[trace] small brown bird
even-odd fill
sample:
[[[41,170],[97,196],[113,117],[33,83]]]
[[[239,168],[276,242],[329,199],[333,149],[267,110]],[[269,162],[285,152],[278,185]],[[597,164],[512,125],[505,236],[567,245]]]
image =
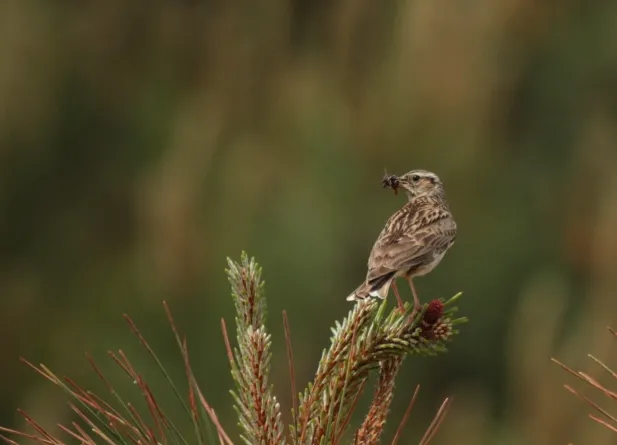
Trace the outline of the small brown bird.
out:
[[[394,280],[402,276],[407,280],[413,294],[415,310],[420,310],[421,306],[412,279],[430,272],[437,266],[447,251],[454,243],[457,231],[457,226],[450,212],[441,180],[433,173],[423,170],[413,170],[399,177],[386,175],[383,181],[383,186],[393,188],[395,192],[401,187],[406,193],[409,200],[404,206],[390,217],[375,243],[370,254],[366,279],[354,292],[347,297],[348,301],[362,300],[371,296],[383,299],[387,297],[391,284],[402,312],[404,308]]]

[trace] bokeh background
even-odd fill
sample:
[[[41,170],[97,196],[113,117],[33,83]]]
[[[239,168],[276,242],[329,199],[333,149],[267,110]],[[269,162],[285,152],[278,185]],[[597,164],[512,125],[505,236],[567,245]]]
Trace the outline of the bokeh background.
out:
[[[47,426],[72,419],[63,393],[18,362],[20,356],[43,363],[91,388],[102,389],[83,355],[88,350],[128,394],[138,392],[107,360],[106,350],[122,348],[156,385],[158,374],[124,324],[122,313],[130,313],[178,381],[184,380],[182,365],[161,304],[166,299],[187,337],[198,376],[208,398],[235,438],[236,421],[228,389],[232,386],[220,331],[221,316],[233,326],[233,307],[224,270],[227,255],[237,259],[243,249],[263,264],[274,344],[272,378],[287,415],[290,397],[281,312],[289,312],[299,388],[311,378],[334,321],[349,311],[345,298],[364,278],[367,255],[386,218],[404,202],[380,186],[384,167],[395,174],[422,167],[440,174],[460,230],[457,243],[434,273],[415,282],[423,300],[464,292],[460,313],[471,318],[445,357],[407,360],[399,379],[386,440],[391,438],[416,384],[421,384],[420,397],[402,442],[415,444],[444,397],[454,395],[454,404],[435,444],[615,444],[615,438],[585,416],[590,411],[561,387],[574,381],[549,360],[552,355],[597,377],[604,375],[585,357],[590,352],[616,365],[615,343],[604,327],[617,324],[617,3],[613,1],[451,0],[406,0],[395,2],[360,0],[239,0],[59,2],[3,0],[0,6],[0,425],[24,427],[15,409],[23,407]],[[174,407],[173,395],[163,390],[159,397]]]

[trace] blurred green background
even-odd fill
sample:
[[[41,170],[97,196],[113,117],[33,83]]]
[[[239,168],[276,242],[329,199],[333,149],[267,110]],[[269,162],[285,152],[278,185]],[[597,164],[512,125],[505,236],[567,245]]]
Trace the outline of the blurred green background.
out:
[[[130,313],[179,382],[185,377],[161,304],[166,299],[187,337],[198,378],[226,428],[237,433],[229,390],[232,385],[220,330],[220,317],[233,326],[233,308],[224,271],[227,255],[237,259],[244,248],[263,265],[274,344],[272,380],[287,415],[290,395],[280,311],[288,310],[300,390],[312,376],[332,324],[350,310],[345,298],[364,278],[367,255],[385,221],[405,200],[380,187],[384,167],[395,174],[422,167],[440,174],[459,228],[458,241],[435,272],[415,282],[423,301],[464,291],[460,313],[471,318],[444,357],[407,360],[399,378],[386,440],[390,438],[417,383],[423,388],[402,442],[415,444],[445,396],[456,398],[435,444],[614,444],[614,437],[586,417],[588,409],[561,387],[572,379],[548,360],[552,356],[601,377],[586,357],[587,351],[616,364],[615,348],[604,326],[617,324],[617,2],[504,0],[379,2],[366,0],[230,0],[46,2],[38,0],[2,0],[0,14],[0,425],[24,427],[15,409],[23,407],[47,426],[72,419],[63,393],[17,361],[20,355],[103,392],[83,355],[88,350],[128,393],[138,392],[107,360],[106,350],[122,348],[156,385],[160,378],[125,325],[122,314]],[[173,395],[163,390],[159,397],[174,407]]]

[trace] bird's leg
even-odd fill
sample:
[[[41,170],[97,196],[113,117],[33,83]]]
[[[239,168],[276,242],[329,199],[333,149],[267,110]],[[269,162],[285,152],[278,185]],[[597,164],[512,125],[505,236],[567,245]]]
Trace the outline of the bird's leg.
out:
[[[405,312],[405,309],[401,298],[396,284],[396,281],[393,280],[392,283],[392,287],[394,292],[397,299],[398,307],[400,312],[403,313]]]
[[[419,299],[414,285],[411,276],[407,277],[408,282],[413,295],[414,301],[414,314],[422,310],[422,306]]]

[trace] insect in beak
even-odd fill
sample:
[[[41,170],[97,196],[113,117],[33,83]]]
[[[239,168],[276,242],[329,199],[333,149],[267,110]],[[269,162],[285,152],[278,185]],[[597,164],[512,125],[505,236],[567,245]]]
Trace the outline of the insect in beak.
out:
[[[393,175],[389,175],[385,169],[384,170],[384,175],[382,181],[382,186],[385,188],[392,188],[395,194],[395,196],[398,192],[399,184],[399,180],[397,176]]]

